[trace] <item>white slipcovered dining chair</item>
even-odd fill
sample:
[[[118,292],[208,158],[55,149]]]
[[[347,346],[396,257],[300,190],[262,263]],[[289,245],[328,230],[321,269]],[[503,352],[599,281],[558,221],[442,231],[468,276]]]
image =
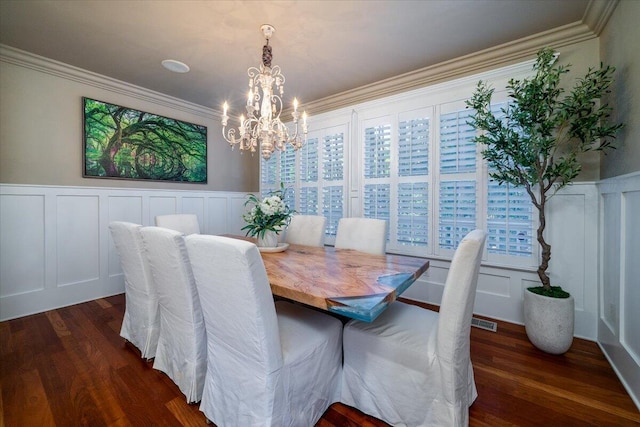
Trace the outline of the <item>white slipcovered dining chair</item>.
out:
[[[454,255],[446,281],[439,313],[412,305],[394,301],[372,324],[352,320],[345,326],[343,339],[344,363],[342,402],[355,407],[394,426],[425,426],[459,427],[468,425],[469,407],[477,396],[470,356],[470,328],[480,263],[486,235],[483,230],[474,230],[461,241]]]
[[[121,328],[120,335],[140,350],[142,358],[153,359],[155,356],[159,332],[159,310],[157,293],[152,278],[147,259],[144,253],[142,238],[140,232],[142,226],[134,223],[115,221],[109,224],[110,231],[117,251],[124,276],[125,294],[125,312]]]
[[[338,319],[302,306],[282,301],[274,303],[263,261],[256,246],[249,242],[211,235],[192,235],[185,238],[203,310],[207,334],[208,367],[200,410],[219,427],[232,426],[263,426],[286,427],[313,426],[331,404],[339,400],[340,390],[342,355],[341,347],[342,325]]]
[[[387,224],[386,220],[367,218],[341,218],[339,221],[335,241],[335,248],[346,249],[351,249],[376,255],[382,255],[386,253]]]
[[[200,234],[200,229],[197,215],[193,214],[169,214],[167,215],[159,215],[155,217],[155,224],[156,226],[178,231],[186,235],[193,234]]]
[[[206,368],[206,340],[204,323],[200,303],[183,236],[180,232],[160,227],[143,227],[141,232],[153,279],[157,289],[160,311],[160,331],[155,359],[153,367],[167,374],[184,394],[188,403],[200,401],[203,387]]]
[[[326,219],[324,216],[307,215],[293,215],[291,219],[290,223],[286,230],[285,239],[286,243],[310,246],[324,246],[324,242]]]

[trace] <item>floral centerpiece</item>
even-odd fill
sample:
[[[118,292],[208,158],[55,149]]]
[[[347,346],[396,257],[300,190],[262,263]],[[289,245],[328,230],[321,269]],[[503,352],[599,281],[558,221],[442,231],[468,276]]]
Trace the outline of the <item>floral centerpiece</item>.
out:
[[[268,196],[260,200],[254,194],[249,194],[248,199],[245,203],[245,207],[252,206],[243,216],[243,218],[247,224],[241,229],[246,231],[247,236],[257,237],[258,241],[258,246],[267,247],[276,247],[278,238],[277,235],[289,224],[291,216],[295,213],[284,201],[286,190],[282,184],[280,189],[275,191],[270,192]]]

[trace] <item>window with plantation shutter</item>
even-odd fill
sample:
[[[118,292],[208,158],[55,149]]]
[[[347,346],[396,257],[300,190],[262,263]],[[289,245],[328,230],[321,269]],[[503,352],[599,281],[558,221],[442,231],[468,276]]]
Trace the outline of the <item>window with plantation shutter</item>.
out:
[[[365,129],[364,167],[364,178],[381,178],[390,176],[390,161],[391,127],[388,123],[380,126],[370,127]]]
[[[372,121],[370,126],[364,127],[363,164],[364,183],[362,198],[362,216],[366,218],[384,219],[389,224],[391,212],[391,146],[392,142],[391,125],[386,118],[381,122],[377,120]]]
[[[429,236],[428,229],[428,185],[425,181],[415,183],[400,183],[398,186],[397,229],[397,241],[399,245],[424,247],[428,246],[428,240]]]
[[[429,196],[428,191],[430,148],[430,122],[433,108],[403,112],[396,115],[373,118],[365,121],[363,126],[362,171],[362,217],[382,219],[388,221],[388,233],[387,251],[423,254],[423,248],[428,246],[428,219]]]
[[[476,164],[478,159],[478,148],[473,140],[475,133],[474,129],[466,123],[474,112],[466,109],[463,102],[455,102],[441,106],[439,118],[439,140],[438,145],[439,163],[438,186],[439,190],[438,205],[438,248],[444,250],[455,250],[464,236],[469,232],[477,228],[477,201],[477,183],[481,178]]]
[[[523,187],[519,187],[506,183],[500,184],[488,176],[487,190],[487,206],[486,210],[487,248],[489,255],[525,257],[530,257],[533,252],[533,206],[529,195]],[[502,110],[507,107],[507,102],[491,105],[492,113],[499,119],[504,120],[505,115]],[[488,168],[489,173],[493,170]]]
[[[318,137],[314,138],[309,138],[306,144],[299,150],[300,156],[300,170],[299,179],[301,183],[318,183],[318,166],[319,162],[318,155]]]
[[[462,110],[440,115],[440,174],[475,172],[476,168],[476,145],[473,141],[475,134],[474,130],[467,122],[473,112],[469,110]]]
[[[532,252],[533,237],[532,220],[533,207],[529,196],[525,189],[520,187],[515,187],[507,183],[499,184],[491,179],[488,186],[487,209],[487,247],[490,254],[521,256],[531,256]]]
[[[277,169],[278,165],[275,156],[272,156],[269,160],[265,160],[261,156],[261,187],[275,187],[277,180]]]
[[[343,186],[327,186],[323,188],[323,204],[322,215],[326,217],[327,223],[325,235],[335,237],[339,220],[343,217]]]
[[[323,179],[326,181],[341,181],[344,177],[344,136],[341,132],[340,134],[328,135],[323,140],[323,153],[322,157]]]
[[[299,187],[299,204],[298,213],[304,215],[319,215],[318,208],[318,187]]]
[[[344,149],[344,132],[326,134],[323,139],[322,162],[322,175],[323,179],[322,198],[322,210],[323,214],[327,219],[327,223],[325,235],[331,237],[335,237],[337,226],[339,221],[344,215]]]
[[[366,184],[364,190],[364,217],[390,220],[390,184]]]
[[[296,179],[296,152],[291,148],[287,148],[286,150],[279,153],[280,167],[280,181],[286,185],[295,183]]]
[[[398,143],[397,154],[398,174],[397,195],[396,234],[397,244],[401,247],[419,247],[423,248],[428,246],[429,202],[428,182],[429,178],[430,120],[428,116],[415,114],[412,118],[399,121],[398,130]]]
[[[388,220],[387,252],[421,256],[432,256],[445,260],[452,255],[463,237],[473,229],[480,228],[488,232],[483,262],[526,268],[535,267],[537,254],[534,234],[537,220],[528,194],[520,188],[507,184],[499,185],[489,177],[490,170],[481,154],[482,147],[474,142],[476,131],[467,124],[474,112],[466,107],[465,99],[471,96],[479,79],[495,84],[493,112],[499,116],[509,99],[504,86],[512,74],[497,79],[493,72],[412,91],[384,99],[367,102],[316,117],[304,146],[298,151],[276,152],[268,163],[261,160],[261,195],[278,189],[282,181],[288,189],[286,202],[300,214],[323,215],[327,218],[326,243],[333,244],[339,220],[348,215]]]
[[[318,189],[319,167],[318,144],[318,137],[313,137],[308,139],[306,144],[299,150],[300,156],[299,179],[299,199],[298,213],[308,215],[319,215],[318,204]]]
[[[465,235],[476,228],[476,181],[440,181],[439,231],[439,247],[445,249],[455,249]]]
[[[398,176],[423,176],[428,174],[429,148],[429,118],[420,118],[411,120],[402,121],[399,123],[398,140]]]

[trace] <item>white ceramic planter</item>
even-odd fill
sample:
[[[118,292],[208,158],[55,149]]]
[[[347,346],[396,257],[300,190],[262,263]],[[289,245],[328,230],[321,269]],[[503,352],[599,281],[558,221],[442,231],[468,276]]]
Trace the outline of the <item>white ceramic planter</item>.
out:
[[[574,328],[574,298],[554,298],[538,295],[525,288],[524,295],[524,315],[526,332],[529,339],[536,348],[551,354],[563,354],[570,348],[573,340]]]
[[[277,247],[278,243],[278,235],[273,231],[265,231],[263,238],[259,237],[257,239],[257,246],[260,247],[271,247],[269,248]]]

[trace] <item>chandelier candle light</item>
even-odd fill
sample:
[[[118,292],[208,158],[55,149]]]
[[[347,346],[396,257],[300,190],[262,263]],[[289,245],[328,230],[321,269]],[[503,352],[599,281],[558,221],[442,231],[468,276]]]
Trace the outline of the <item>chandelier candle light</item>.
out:
[[[269,45],[269,40],[275,30],[273,26],[267,24],[260,26],[267,43],[263,47],[261,68],[252,67],[248,68],[249,84],[249,90],[246,107],[247,117],[240,115],[239,136],[236,136],[236,128],[226,129],[229,117],[227,113],[229,108],[226,100],[223,106],[222,127],[223,138],[233,147],[238,144],[240,151],[248,150],[253,154],[260,146],[260,151],[264,159],[268,160],[276,149],[282,151],[286,150],[288,143],[296,151],[304,145],[308,132],[306,111],[302,115],[302,132],[304,136],[304,142],[299,133],[298,126],[299,122],[298,101],[294,97],[292,114],[295,133],[290,137],[288,127],[280,120],[283,105],[282,100],[285,78],[278,65],[271,66],[272,54],[272,49]],[[274,83],[276,89],[274,93]]]

